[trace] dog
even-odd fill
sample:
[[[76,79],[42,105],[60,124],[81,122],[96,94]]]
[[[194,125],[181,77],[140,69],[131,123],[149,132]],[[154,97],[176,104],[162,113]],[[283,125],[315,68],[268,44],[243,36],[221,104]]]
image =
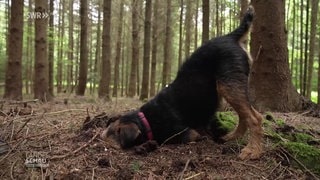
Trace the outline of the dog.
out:
[[[207,128],[219,105],[219,96],[223,97],[233,108],[237,113],[239,117],[239,122],[236,128],[231,132],[221,137],[222,140],[227,141],[242,137],[249,128],[250,132],[248,139],[248,143],[241,151],[239,157],[242,159],[256,159],[260,157],[262,152],[262,138],[263,134],[262,125],[262,117],[260,113],[253,108],[249,101],[248,92],[248,79],[251,61],[251,57],[244,48],[243,44],[246,40],[251,27],[254,15],[254,11],[253,7],[249,7],[239,27],[227,35],[211,39],[196,50],[183,64],[180,68],[174,81],[162,90],[152,99],[143,105],[137,110],[124,115],[110,124],[105,131],[103,136],[107,138],[111,138],[117,141],[123,149],[128,148],[153,140],[160,144],[169,142],[172,143],[185,143],[198,140],[201,136],[198,130]],[[216,125],[214,120],[211,130],[213,137],[217,139],[224,134]]]

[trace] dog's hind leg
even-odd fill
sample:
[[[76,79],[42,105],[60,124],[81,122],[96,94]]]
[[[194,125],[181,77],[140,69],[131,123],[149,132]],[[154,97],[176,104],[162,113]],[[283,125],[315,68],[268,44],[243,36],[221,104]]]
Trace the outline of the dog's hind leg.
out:
[[[246,84],[238,83],[226,83],[218,82],[217,87],[218,93],[224,97],[227,101],[235,110],[239,116],[239,122],[237,128],[222,138],[227,141],[235,139],[243,136],[249,127],[249,140],[247,146],[243,148],[239,157],[242,159],[255,159],[259,158],[262,152],[262,137],[263,133],[262,126],[262,117],[250,104],[248,99],[247,90]]]

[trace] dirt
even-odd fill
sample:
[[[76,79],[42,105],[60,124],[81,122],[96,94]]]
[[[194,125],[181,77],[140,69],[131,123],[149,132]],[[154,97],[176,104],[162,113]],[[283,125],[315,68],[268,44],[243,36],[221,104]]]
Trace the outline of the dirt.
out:
[[[122,150],[115,143],[102,141],[99,137],[104,128],[87,129],[80,131],[87,116],[93,117],[104,112],[111,117],[117,114],[137,108],[142,104],[140,101],[131,99],[114,99],[113,102],[105,103],[95,98],[68,96],[70,97],[57,97],[54,102],[45,103],[35,102],[30,102],[26,104],[16,104],[4,103],[0,119],[0,140],[7,142],[10,147],[7,152],[0,154],[0,179],[316,179],[317,177],[309,173],[307,169],[297,169],[291,166],[292,162],[282,151],[274,147],[266,137],[264,141],[264,154],[259,160],[242,161],[237,157],[244,144],[236,141],[218,145],[208,138],[196,143],[173,145],[163,145],[148,153],[137,153],[137,149]],[[296,127],[307,126],[320,133],[320,124],[319,119],[304,116],[298,113],[272,113],[274,117],[283,119]],[[32,164],[41,167],[29,167],[25,163],[28,158],[45,160],[41,163],[37,162]],[[12,108],[24,111],[24,114],[14,113],[8,113]]]

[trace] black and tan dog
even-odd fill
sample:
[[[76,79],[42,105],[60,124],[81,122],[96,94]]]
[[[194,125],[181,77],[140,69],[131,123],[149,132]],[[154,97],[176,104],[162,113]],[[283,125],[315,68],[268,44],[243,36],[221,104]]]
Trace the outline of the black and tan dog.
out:
[[[155,140],[160,144],[164,142],[169,138],[175,143],[193,141],[197,140],[200,136],[195,129],[205,129],[217,110],[218,104],[218,96],[223,96],[239,115],[239,123],[236,129],[230,133],[221,138],[226,141],[232,140],[243,136],[249,127],[250,133],[247,146],[242,149],[240,156],[241,159],[255,159],[260,157],[262,150],[261,144],[263,131],[261,126],[262,120],[262,116],[250,105],[248,97],[248,78],[250,66],[250,57],[244,49],[242,45],[246,39],[252,23],[254,11],[250,6],[239,27],[232,32],[224,36],[215,38],[210,40],[195,51],[185,62],[180,69],[175,80],[167,87],[160,91],[158,95],[145,104],[136,111],[126,114],[110,124],[106,131],[105,136],[115,138],[122,148],[128,148],[145,142],[149,140]],[[213,129],[212,133],[216,137],[222,134],[220,131]]]

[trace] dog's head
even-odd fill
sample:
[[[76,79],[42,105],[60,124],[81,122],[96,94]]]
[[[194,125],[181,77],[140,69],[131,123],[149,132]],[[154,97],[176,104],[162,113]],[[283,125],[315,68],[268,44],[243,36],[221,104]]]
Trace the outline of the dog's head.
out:
[[[101,134],[102,138],[115,140],[121,147],[125,149],[128,148],[141,144],[146,141],[145,137],[142,130],[141,131],[142,127],[139,117],[136,112],[132,113],[122,116],[110,123],[106,130]]]

